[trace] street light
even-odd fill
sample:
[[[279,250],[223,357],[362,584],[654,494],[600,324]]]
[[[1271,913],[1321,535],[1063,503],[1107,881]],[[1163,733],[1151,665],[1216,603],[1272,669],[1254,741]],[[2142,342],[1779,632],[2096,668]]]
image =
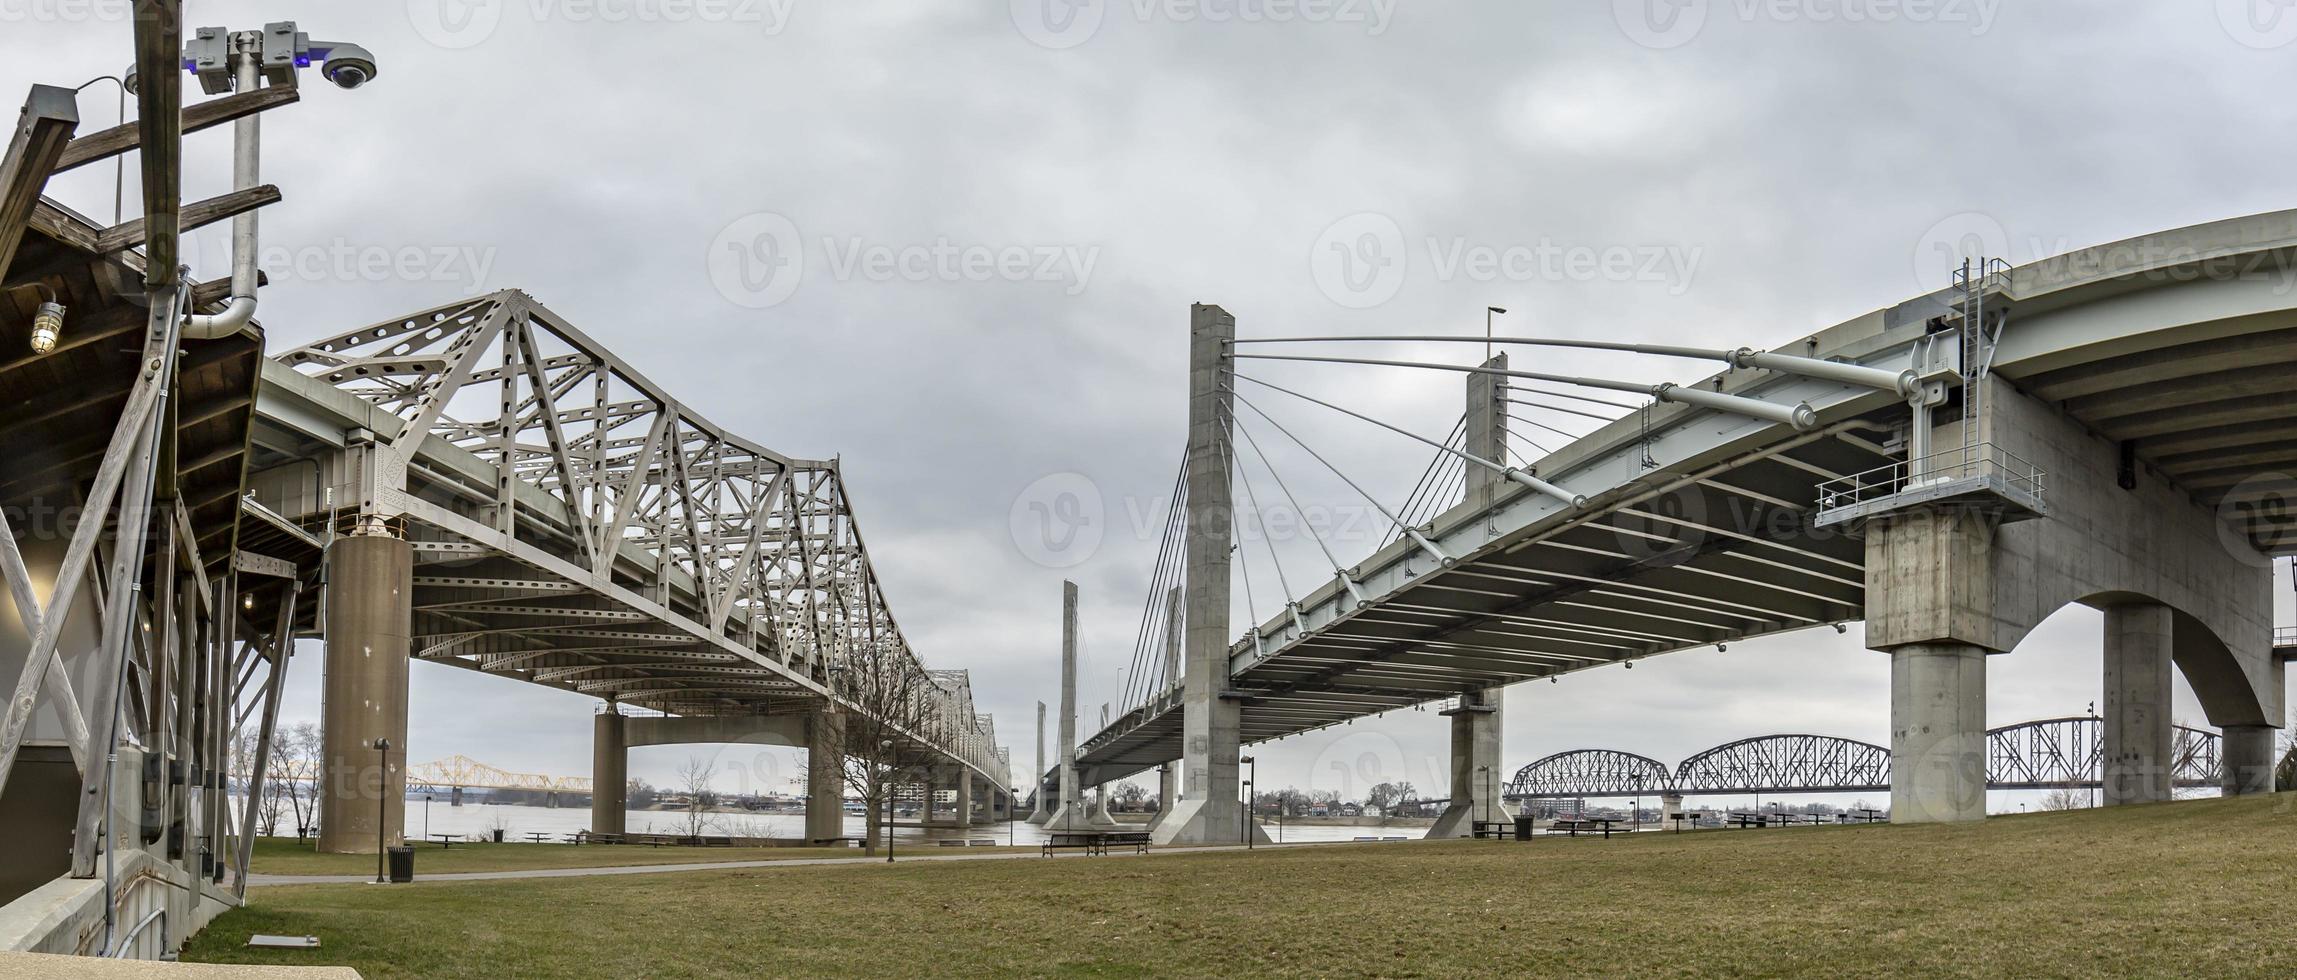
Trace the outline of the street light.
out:
[[[894,863],[894,792],[892,780],[892,767],[888,763],[882,788],[886,797],[886,814],[884,830],[887,855],[887,863]],[[881,759],[889,759],[894,744],[891,739],[881,740]]]
[[[1486,331],[1487,339],[1485,360],[1488,364],[1492,357],[1493,315],[1505,315],[1508,311],[1504,308],[1493,306],[1487,306],[1486,317]]]
[[[1251,770],[1243,782],[1244,812],[1244,834],[1248,849],[1253,849],[1256,835],[1252,826],[1253,788],[1256,775],[1256,762],[1253,756],[1242,756],[1239,761]]]
[[[390,745],[388,738],[378,737],[372,745],[379,753],[378,783],[377,870],[376,884],[386,884],[385,870],[386,862],[388,792],[389,786],[387,756]]]

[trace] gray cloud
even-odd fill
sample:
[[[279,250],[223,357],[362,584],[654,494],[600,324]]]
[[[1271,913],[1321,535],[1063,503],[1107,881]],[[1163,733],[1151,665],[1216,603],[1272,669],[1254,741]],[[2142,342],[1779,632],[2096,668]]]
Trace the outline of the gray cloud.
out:
[[[1981,33],[1967,20],[1846,24],[1716,2],[1689,43],[1661,50],[1637,45],[1615,4],[1399,3],[1384,24],[1208,22],[1111,2],[1091,38],[1061,51],[1030,43],[1003,4],[736,3],[766,18],[606,22],[596,9],[529,0],[495,4],[491,31],[434,44],[437,6],[234,4],[234,22],[300,15],[312,33],[361,40],[382,58],[382,77],[358,93],[319,87],[267,122],[266,172],[287,197],[264,215],[266,241],[290,252],[473,250],[486,276],[276,275],[262,317],[277,348],[485,288],[525,288],[719,422],[793,455],[842,455],[886,588],[910,637],[935,665],[967,667],[1018,761],[1027,760],[1033,701],[1054,701],[1059,580],[1083,583],[1088,627],[1087,730],[1128,656],[1155,542],[1129,527],[1122,504],[1164,494],[1182,441],[1183,337],[1189,301],[1224,303],[1247,332],[1470,329],[1486,303],[1511,307],[1510,328],[1571,335],[1769,345],[1917,293],[1925,233],[1948,216],[1975,211],[1999,228],[2013,259],[2289,203],[2276,170],[2293,140],[2288,107],[2252,96],[2280,83],[2289,48],[2253,48],[2208,8],[2002,4]],[[1781,727],[1885,738],[1887,660],[1824,630],[1519,688],[1511,700],[1509,764],[1592,742],[1674,759],[1716,742]],[[586,771],[591,701],[451,670],[416,670],[416,755],[462,752],[514,767]],[[2077,710],[2099,691],[2096,617],[2075,611],[1995,663],[1991,715],[1998,723]],[[944,240],[965,247],[1094,250],[1086,282],[837,279],[838,247],[926,248]],[[1097,554],[1076,568],[1043,568],[1020,554],[1005,527],[1017,493],[1059,471],[1090,477],[1114,520]],[[124,21],[0,21],[0,91],[118,70],[129,51]],[[1657,282],[1536,275],[1441,278],[1435,254],[1541,246],[1696,252],[1691,274]],[[726,300],[708,274],[712,239],[746,214],[780,214],[798,230],[806,275],[779,305],[752,310]],[[1390,219],[1409,245],[1394,296],[1365,310],[1343,307],[1317,287],[1312,252],[1333,223],[1366,212]],[[1438,436],[1458,411],[1457,379],[1265,369]],[[1426,461],[1413,444],[1296,410],[1280,416],[1392,502]],[[1441,758],[1444,726],[1431,711],[1350,726],[1381,732],[1410,760]],[[1263,748],[1268,779],[1306,783],[1345,731]],[[204,197],[225,187],[225,137],[193,137],[186,195]],[[1552,354],[1545,366],[1667,379],[1680,365]],[[110,174],[91,168],[55,188],[82,211],[109,213]],[[1305,497],[1354,503],[1297,454],[1277,454]],[[1312,545],[1293,540],[1283,554],[1297,587],[1323,572]],[[297,710],[316,715],[317,651],[296,665]],[[89,128],[108,122],[112,96],[90,89]],[[222,269],[220,246],[200,254],[204,274]]]

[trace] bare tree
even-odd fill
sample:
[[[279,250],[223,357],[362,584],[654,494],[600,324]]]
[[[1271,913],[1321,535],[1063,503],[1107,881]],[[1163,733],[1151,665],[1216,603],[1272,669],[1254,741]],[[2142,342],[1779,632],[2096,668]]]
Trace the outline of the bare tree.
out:
[[[1148,795],[1146,788],[1136,782],[1128,780],[1116,786],[1112,795],[1114,802],[1120,809],[1130,811],[1139,811],[1144,809]]]
[[[2044,810],[2071,810],[2089,808],[2089,799],[2083,790],[2069,788],[2059,788],[2048,791],[2042,798],[2039,806]]]
[[[717,795],[710,785],[717,771],[714,762],[700,757],[690,757],[677,772],[679,789],[687,796],[686,836],[698,839],[709,824],[709,809],[715,805]]]
[[[941,690],[907,648],[895,643],[863,642],[848,649],[844,663],[832,669],[832,684],[853,709],[843,713],[844,780],[859,791],[865,810],[865,844],[873,854],[882,833],[889,840],[892,828],[884,826],[885,807],[897,783],[921,781],[937,755],[919,744],[920,738],[944,741],[955,732],[956,719],[943,718]]]
[[[242,807],[252,807],[256,818],[257,832],[263,836],[276,836],[290,795],[296,791],[291,779],[285,776],[293,767],[282,763],[283,745],[275,744],[266,766],[260,791],[250,796],[243,795]],[[242,732],[235,746],[235,772],[248,774],[242,785],[243,791],[252,788],[253,768],[258,746],[259,732]],[[275,743],[286,741],[275,733]]]
[[[1397,815],[1398,804],[1415,797],[1416,790],[1412,783],[1407,782],[1385,782],[1375,785],[1369,792],[1364,802],[1367,807],[1378,809],[1383,825],[1389,819]]]
[[[299,838],[314,829],[322,767],[324,762],[322,732],[316,723],[302,722],[276,732],[266,779],[267,787],[277,786],[291,810]]]
[[[2286,791],[2297,789],[2297,729],[2285,728],[2279,734],[2280,759],[2275,768],[2273,788],[2279,791]]]

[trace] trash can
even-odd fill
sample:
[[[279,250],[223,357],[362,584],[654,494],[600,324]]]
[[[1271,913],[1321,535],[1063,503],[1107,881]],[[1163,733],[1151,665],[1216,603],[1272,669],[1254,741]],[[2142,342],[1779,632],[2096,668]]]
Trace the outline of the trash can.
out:
[[[407,883],[412,881],[414,874],[414,849],[410,846],[401,845],[388,848],[389,880],[394,883]]]
[[[495,828],[491,830],[493,842],[498,844],[503,843],[505,839],[506,829],[502,828]]]
[[[1518,841],[1529,841],[1533,839],[1535,817],[1528,815],[1517,815],[1514,820],[1514,839]]]

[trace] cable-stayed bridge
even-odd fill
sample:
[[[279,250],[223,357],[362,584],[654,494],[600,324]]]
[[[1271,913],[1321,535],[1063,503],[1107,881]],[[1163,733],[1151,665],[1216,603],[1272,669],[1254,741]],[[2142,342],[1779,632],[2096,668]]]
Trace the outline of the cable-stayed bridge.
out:
[[[1079,746],[1076,778],[1088,786],[1172,762],[1177,840],[1234,838],[1239,747],[1413,704],[1453,702],[1455,810],[1437,830],[1497,816],[1502,802],[1457,791],[1498,766],[1499,688],[1772,634],[1864,621],[1868,644],[1893,658],[1893,801],[1900,819],[1974,819],[1983,816],[1985,663],[2058,608],[2077,601],[2106,611],[2104,736],[2108,800],[2167,798],[2172,747],[2168,670],[2182,671],[2225,738],[2225,786],[2247,792],[2269,777],[2286,652],[2272,642],[2269,559],[2293,551],[2279,503],[2297,487],[2285,373],[2297,360],[2296,213],[2280,212],[2170,231],[2019,266],[1965,261],[1952,287],[1818,331],[1774,350],[1615,344],[1520,336],[1251,337],[1218,306],[1193,311],[1188,453],[1136,646],[1127,710]],[[1330,475],[1393,529],[1369,555],[1320,540],[1316,565],[1258,550],[1237,534],[1277,506],[1297,507],[1302,474],[1271,466],[1270,446],[1294,447],[1299,468]],[[1352,420],[1363,439],[1415,440],[1436,458],[1408,503],[1387,504],[1303,433],[1298,412]],[[1467,413],[1451,438],[1390,423],[1353,402],[1383,372],[1446,371],[1467,381]],[[1658,384],[1514,369],[1508,357],[1561,346],[1719,363],[1721,372],[1685,384]],[[1237,585],[1257,584],[1262,613],[1239,633],[1228,625]],[[1503,354],[1417,361],[1391,351],[1400,343]],[[1280,361],[1325,372],[1279,385],[1264,369]]]

